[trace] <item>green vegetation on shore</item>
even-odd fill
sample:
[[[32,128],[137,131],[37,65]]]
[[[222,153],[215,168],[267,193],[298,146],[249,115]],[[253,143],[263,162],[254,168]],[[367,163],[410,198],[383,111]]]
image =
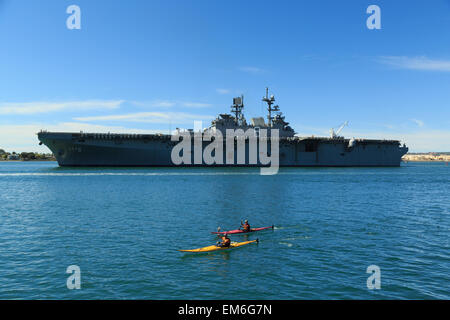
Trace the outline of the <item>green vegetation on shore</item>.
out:
[[[56,160],[53,154],[44,153],[28,152],[17,153],[15,152],[6,152],[5,150],[1,149],[0,150],[0,161],[54,161]]]

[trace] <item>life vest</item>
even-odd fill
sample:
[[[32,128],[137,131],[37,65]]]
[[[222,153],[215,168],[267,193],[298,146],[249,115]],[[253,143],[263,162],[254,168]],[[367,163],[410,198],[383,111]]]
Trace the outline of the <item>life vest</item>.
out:
[[[222,245],[225,246],[229,246],[231,242],[232,241],[228,238],[224,237],[222,237]]]

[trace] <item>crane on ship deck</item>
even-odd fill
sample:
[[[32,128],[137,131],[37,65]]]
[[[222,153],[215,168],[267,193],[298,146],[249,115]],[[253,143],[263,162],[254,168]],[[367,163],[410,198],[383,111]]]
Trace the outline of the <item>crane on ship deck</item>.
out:
[[[339,137],[339,133],[343,130],[344,127],[348,125],[348,121],[344,122],[335,132],[333,127],[332,129],[331,127],[330,132],[330,138],[334,139]]]

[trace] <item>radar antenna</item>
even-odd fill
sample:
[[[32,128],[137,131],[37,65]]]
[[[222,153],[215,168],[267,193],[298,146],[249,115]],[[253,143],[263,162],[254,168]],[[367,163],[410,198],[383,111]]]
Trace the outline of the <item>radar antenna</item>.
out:
[[[268,111],[268,126],[271,127],[272,127],[272,121],[274,117],[272,117],[272,113],[273,111],[277,112],[280,110],[278,105],[276,105],[272,107],[275,101],[275,99],[274,95],[268,96],[269,92],[269,90],[266,86],[266,96],[262,98],[262,101],[266,102],[268,105],[267,109]]]
[[[243,100],[244,102],[244,97],[242,94],[241,97],[239,97],[233,98],[233,104],[231,107],[231,112],[235,114],[235,121],[238,126],[244,119],[242,112],[244,105]]]

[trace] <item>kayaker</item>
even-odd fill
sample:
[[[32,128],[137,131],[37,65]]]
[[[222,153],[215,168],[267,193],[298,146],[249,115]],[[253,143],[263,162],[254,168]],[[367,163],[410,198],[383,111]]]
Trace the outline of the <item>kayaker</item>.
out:
[[[227,234],[225,233],[222,237],[222,239],[221,237],[222,242],[218,242],[218,246],[221,247],[229,247],[231,243],[231,241]]]
[[[244,224],[242,226],[242,230],[245,232],[250,232],[251,230],[251,228],[248,222],[248,220],[245,220]]]

